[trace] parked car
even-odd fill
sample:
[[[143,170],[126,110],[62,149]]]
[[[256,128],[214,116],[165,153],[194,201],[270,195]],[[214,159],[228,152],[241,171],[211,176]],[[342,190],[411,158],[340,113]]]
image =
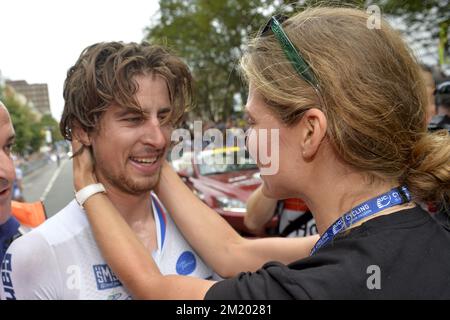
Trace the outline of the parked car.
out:
[[[182,157],[172,161],[172,165],[187,185],[200,199],[217,212],[236,230],[244,236],[252,236],[251,232],[244,225],[243,220],[246,210],[246,202],[251,194],[262,182],[260,178],[259,170],[256,165],[249,156],[247,151],[242,150],[238,147],[226,147],[209,150],[205,150],[198,153],[184,153]],[[275,217],[267,226],[267,235],[272,234],[276,229],[277,220]]]

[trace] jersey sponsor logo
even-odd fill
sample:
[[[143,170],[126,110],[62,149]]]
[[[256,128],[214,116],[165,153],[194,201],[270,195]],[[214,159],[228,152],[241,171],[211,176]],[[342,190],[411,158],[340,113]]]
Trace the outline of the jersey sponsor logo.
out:
[[[186,275],[190,274],[195,270],[196,266],[196,260],[195,256],[192,252],[188,251],[184,251],[180,256],[177,261],[176,266],[176,272],[181,275]]]
[[[107,300],[132,300],[132,297],[129,295],[125,296],[125,294],[121,293],[114,293],[116,294],[112,294],[107,297]]]
[[[13,286],[11,274],[12,270],[12,255],[8,252],[4,257],[4,259],[1,266],[1,275],[4,293],[5,299],[8,300],[16,300],[15,292]]]
[[[166,226],[167,224],[166,217],[161,205],[155,196],[152,195],[151,197],[156,209],[160,227],[160,247],[162,251],[162,247],[163,249],[165,239],[166,231]]]
[[[380,208],[380,209],[389,205],[391,201],[391,196],[389,195],[385,195],[377,199],[377,207]]]
[[[119,300],[122,295],[122,293],[114,293],[116,294],[109,295],[107,299],[108,300]]]
[[[98,290],[104,290],[120,286],[122,285],[118,278],[115,275],[107,264],[102,264],[98,265],[94,265],[93,268]]]

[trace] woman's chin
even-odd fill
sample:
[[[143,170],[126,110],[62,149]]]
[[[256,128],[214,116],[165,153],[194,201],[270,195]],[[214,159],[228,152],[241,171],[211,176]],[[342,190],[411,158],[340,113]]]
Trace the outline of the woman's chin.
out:
[[[267,183],[263,183],[262,192],[265,197],[273,199],[280,199],[276,196],[278,195],[274,193],[272,188],[269,187]]]

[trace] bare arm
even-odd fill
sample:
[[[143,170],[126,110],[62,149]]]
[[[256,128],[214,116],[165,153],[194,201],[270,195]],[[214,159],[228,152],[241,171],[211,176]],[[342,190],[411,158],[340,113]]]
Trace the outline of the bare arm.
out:
[[[255,271],[268,261],[279,261],[286,264],[308,256],[312,247],[318,239],[318,236],[314,236],[302,238],[269,238],[250,240],[242,237],[219,215],[196,197],[178,176],[168,163],[164,163],[160,181],[156,190],[158,195],[184,236],[205,261],[209,265],[219,274],[223,277],[232,277],[243,271]]]
[[[270,221],[274,214],[276,208],[277,202],[276,200],[265,197],[262,192],[262,186],[259,186],[252,194],[247,201],[246,208],[246,214],[244,217],[244,223],[247,228],[252,231],[256,233],[260,234],[264,231],[264,227],[267,222]]]
[[[125,286],[130,291],[134,298],[141,299],[203,299],[208,290],[215,282],[192,277],[173,275],[166,276],[162,275],[153,259],[125,221],[117,211],[105,194],[96,194],[88,199],[84,205],[89,220],[97,243],[107,263]]]
[[[105,194],[94,194],[83,204],[89,220],[97,243],[105,259],[114,272],[135,298],[142,299],[203,299],[208,290],[215,282],[186,276],[179,276],[175,275],[163,276],[151,256],[121,216]],[[81,154],[73,159],[74,171],[74,181],[75,189],[79,190],[96,181],[92,168],[92,160],[88,151],[84,150]],[[80,143],[73,142],[74,150],[79,150]]]

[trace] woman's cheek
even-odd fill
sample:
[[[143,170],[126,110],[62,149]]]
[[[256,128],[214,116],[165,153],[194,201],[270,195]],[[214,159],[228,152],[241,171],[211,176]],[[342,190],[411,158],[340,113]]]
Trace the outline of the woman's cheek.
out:
[[[257,163],[258,167],[260,167],[260,164],[258,160],[258,139],[257,130],[252,128],[249,128],[247,132],[246,146],[247,150],[248,151],[251,158]]]

